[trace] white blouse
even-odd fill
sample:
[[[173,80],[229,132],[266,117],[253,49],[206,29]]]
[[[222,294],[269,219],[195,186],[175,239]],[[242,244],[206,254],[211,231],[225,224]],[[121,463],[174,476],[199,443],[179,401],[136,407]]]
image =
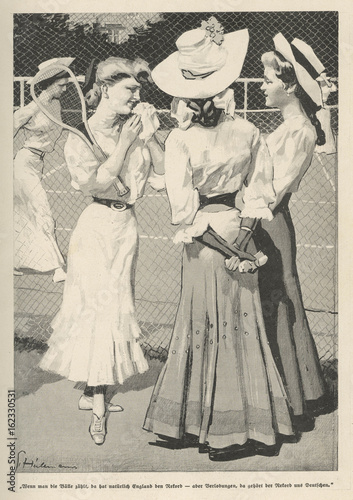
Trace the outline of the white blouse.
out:
[[[70,172],[72,180],[72,185],[76,190],[80,190],[86,195],[113,200],[120,199],[127,203],[132,204],[143,195],[147,180],[155,190],[165,189],[164,179],[164,175],[157,175],[152,168],[150,152],[144,141],[137,137],[128,150],[122,169],[119,175],[123,182],[130,190],[128,194],[120,196],[117,190],[114,186],[114,178],[108,188],[103,190],[96,180],[96,174],[102,162],[98,160],[88,145],[77,135],[73,133],[69,133],[67,141],[65,145],[64,152],[68,168]],[[92,118],[90,120],[90,128],[97,142],[107,156],[111,155],[119,139],[119,125],[105,129],[99,128]]]
[[[30,147],[38,149],[44,152],[49,152],[53,151],[55,144],[62,132],[62,127],[61,127],[55,123],[42,112],[39,109],[36,103],[33,100],[30,104],[17,110],[14,115],[14,128],[16,132],[19,128],[23,128],[25,135],[25,141],[22,147]],[[57,102],[53,103],[54,111],[60,117],[60,104],[58,100]]]
[[[165,170],[166,186],[171,208],[173,224],[192,224],[200,205],[199,195],[210,197],[238,191],[247,183],[243,195],[241,217],[265,218],[271,220],[273,216],[269,206],[276,199],[272,184],[272,165],[265,145],[258,129],[250,123],[237,116],[233,119],[224,115],[217,126],[212,128],[206,128],[196,124],[186,130],[176,129],[172,130],[166,141],[165,160]]]
[[[292,193],[297,191],[301,180],[311,163],[315,147],[316,139],[316,133],[315,128],[311,123],[309,119],[301,115],[297,115],[287,119],[272,133],[267,137],[266,142],[273,162],[274,178],[273,183],[276,195],[275,201],[271,206],[272,211],[278,205],[286,193]]]

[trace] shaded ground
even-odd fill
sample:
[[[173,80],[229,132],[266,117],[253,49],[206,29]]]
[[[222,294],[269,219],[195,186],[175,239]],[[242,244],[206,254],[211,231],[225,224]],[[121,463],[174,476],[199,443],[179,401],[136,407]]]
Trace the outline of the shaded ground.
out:
[[[180,471],[264,471],[291,470],[295,471],[316,470],[333,470],[337,468],[336,450],[337,412],[319,416],[314,430],[303,434],[299,442],[294,444],[289,443],[283,444],[279,456],[270,458],[258,456],[244,458],[240,460],[218,463],[210,462],[207,454],[199,454],[197,449],[172,450],[153,446],[156,440],[154,435],[141,430],[154,383],[161,367],[161,363],[155,360],[150,361],[150,369],[147,375],[132,377],[124,387],[119,387],[113,401],[124,406],[124,412],[111,414],[108,421],[108,434],[105,444],[100,447],[95,445],[89,435],[90,412],[78,411],[77,404],[80,393],[73,383],[42,371],[36,368],[41,356],[37,351],[27,352],[15,351],[17,374],[16,388],[17,396],[17,453],[21,451],[18,472],[48,472],[44,466],[37,469],[22,464],[25,456],[36,464],[43,464],[53,467],[49,472],[87,471],[97,472]]]

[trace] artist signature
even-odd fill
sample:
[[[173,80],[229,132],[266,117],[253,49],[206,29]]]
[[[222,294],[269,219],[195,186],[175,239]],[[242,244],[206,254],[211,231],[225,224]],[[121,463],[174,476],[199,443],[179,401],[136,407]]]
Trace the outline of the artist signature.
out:
[[[26,451],[22,450],[18,452],[17,456],[16,471],[20,466],[24,469],[28,468],[35,469],[54,469],[73,470],[77,470],[77,465],[65,465],[61,464],[55,465],[50,465],[45,462],[40,460],[39,458],[32,459],[28,459]]]

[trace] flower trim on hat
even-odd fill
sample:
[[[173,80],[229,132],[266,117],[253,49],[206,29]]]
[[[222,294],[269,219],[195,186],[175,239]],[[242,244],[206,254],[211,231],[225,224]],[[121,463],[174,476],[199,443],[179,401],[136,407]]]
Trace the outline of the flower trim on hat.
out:
[[[212,16],[206,21],[202,21],[201,25],[201,29],[205,30],[206,32],[206,36],[210,37],[213,42],[218,45],[221,45],[224,40],[224,28],[214,16]]]

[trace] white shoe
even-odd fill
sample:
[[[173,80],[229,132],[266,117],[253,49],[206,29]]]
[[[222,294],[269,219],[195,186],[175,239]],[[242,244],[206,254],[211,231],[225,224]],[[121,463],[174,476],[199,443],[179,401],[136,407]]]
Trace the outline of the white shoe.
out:
[[[78,408],[81,410],[92,410],[93,408],[93,398],[85,395],[83,394],[80,398],[78,404]],[[112,412],[121,412],[125,410],[122,406],[113,404],[111,403],[106,403],[106,407],[107,411]]]
[[[52,280],[55,283],[65,281],[66,277],[66,275],[65,271],[61,268],[57,268],[54,273]]]
[[[15,268],[13,272],[14,276],[23,276],[23,272],[20,271]]]
[[[90,426],[89,427],[89,432],[93,440],[97,445],[101,445],[104,443],[106,434],[106,416],[104,415],[100,418],[94,413],[92,413],[92,417]]]

